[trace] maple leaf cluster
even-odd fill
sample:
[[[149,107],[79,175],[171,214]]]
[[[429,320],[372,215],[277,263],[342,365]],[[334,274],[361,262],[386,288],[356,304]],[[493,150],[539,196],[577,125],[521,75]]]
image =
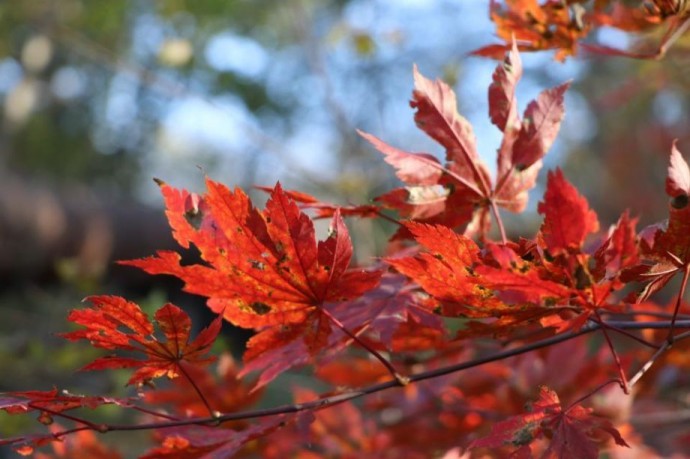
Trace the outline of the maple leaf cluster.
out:
[[[497,27],[496,34],[506,43],[489,45],[476,50],[472,54],[500,59],[515,39],[518,43],[521,51],[555,50],[555,59],[561,61],[576,54],[580,46],[591,52],[607,55],[615,55],[645,59],[662,57],[679,37],[687,31],[690,26],[690,4],[685,0],[653,0],[645,1],[597,0],[592,2],[585,0],[507,0],[503,2],[490,0],[490,17]],[[591,32],[601,27],[610,27],[629,33],[637,33],[661,27],[666,29],[660,42],[655,50],[645,51],[618,49],[586,41]]]
[[[639,230],[627,211],[602,235],[597,215],[560,169],[547,172],[545,193],[536,208],[543,221],[533,238],[507,239],[500,211],[522,212],[563,118],[567,83],[542,91],[519,116],[515,93],[523,70],[517,46],[530,35],[519,35],[496,69],[488,91],[490,121],[503,133],[493,178],[477,149],[471,125],[457,111],[455,94],[445,82],[428,80],[415,68],[411,105],[417,126],[444,149],[443,161],[431,153],[402,151],[367,133],[361,133],[394,169],[403,186],[377,197],[370,205],[342,207],[275,185],[264,209],[257,209],[247,195],[208,178],[202,195],[159,182],[173,236],[184,252],[194,247],[198,257],[189,262],[189,254],[163,250],[148,258],[121,262],[153,274],[171,275],[183,280],[185,291],[205,297],[216,318],[193,337],[191,319],[182,309],[167,303],[150,318],[137,304],[117,296],[90,296],[90,307],[70,312],[69,320],[81,328],[62,334],[67,340],[83,340],[112,353],[84,366],[84,370],[134,369],[127,383],[137,388],[136,395],[126,399],[70,394],[57,389],[0,394],[0,410],[12,415],[34,413],[49,431],[0,440],[21,454],[42,457],[120,457],[119,453],[100,443],[93,433],[152,429],[155,445],[142,458],[298,457],[399,458],[507,456],[597,458],[602,451],[614,458],[627,446],[642,454],[654,454],[631,415],[637,406],[653,407],[653,363],[686,370],[690,363],[670,348],[684,348],[690,325],[682,299],[690,273],[690,168],[674,143],[665,188],[670,200],[668,221]],[[353,246],[343,216],[370,218],[383,216],[399,225],[391,240],[403,248],[367,266],[353,266]],[[253,331],[240,363],[227,354],[216,360],[211,351],[224,321]],[[290,387],[291,402],[276,406],[267,401],[268,388],[283,387],[287,370],[298,368],[318,382],[312,388]],[[116,425],[93,422],[83,412],[111,404],[138,413],[135,424]],[[663,307],[650,300],[675,277],[682,277],[676,301]],[[548,2],[546,12],[535,10],[537,2],[508,2],[554,21],[563,14],[562,2]],[[309,209],[319,218],[331,218],[327,235],[319,241]],[[685,438],[667,438],[666,445],[681,445]],[[683,380],[680,372],[663,377]],[[500,236],[492,240],[491,222]]]

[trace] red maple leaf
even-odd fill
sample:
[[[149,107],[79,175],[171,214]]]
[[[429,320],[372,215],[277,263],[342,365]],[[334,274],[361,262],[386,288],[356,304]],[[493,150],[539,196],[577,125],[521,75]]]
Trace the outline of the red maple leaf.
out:
[[[105,349],[139,352],[145,355],[143,359],[118,356],[101,357],[81,369],[84,370],[97,370],[113,368],[138,368],[126,384],[140,384],[157,377],[166,376],[171,379],[179,375],[181,361],[196,364],[208,364],[216,359],[206,355],[218,335],[222,323],[219,316],[206,329],[202,330],[194,340],[190,342],[191,321],[188,315],[175,305],[167,304],[155,312],[154,320],[165,337],[164,342],[154,336],[154,325],[138,305],[116,296],[95,296],[87,298],[93,306],[87,309],[71,311],[67,319],[86,328],[61,335],[72,341],[83,339],[89,340],[93,346]]]
[[[493,316],[494,312],[501,307],[501,303],[488,291],[476,283],[473,270],[479,262],[479,248],[471,239],[456,233],[450,228],[440,225],[429,225],[410,221],[406,226],[417,242],[428,250],[414,257],[392,258],[385,260],[398,271],[413,280],[427,292],[443,303],[443,315],[452,316],[484,317]]]
[[[627,210],[619,219],[619,221],[610,229],[608,237],[597,250],[594,255],[595,263],[592,274],[597,281],[608,280],[616,282],[616,288],[620,288],[624,285],[620,278],[624,270],[633,266],[639,262],[639,252],[637,248],[637,239],[636,230],[637,218],[630,218]]]
[[[257,210],[241,190],[232,191],[217,182],[207,180],[207,194],[199,196],[161,184],[162,192],[166,202],[167,215],[177,241],[185,248],[192,244],[198,248],[205,263],[181,266],[179,253],[161,250],[155,257],[124,262],[129,265],[137,266],[152,274],[171,274],[183,280],[187,291],[207,297],[209,307],[237,326],[256,329],[260,332],[249,341],[245,358],[246,363],[268,352],[274,352],[299,340],[305,344],[308,354],[315,354],[328,344],[333,323],[326,306],[358,297],[379,284],[380,271],[348,270],[353,251],[348,231],[337,209],[334,214],[327,239],[317,243],[313,223],[287,195],[278,183],[274,189],[264,211]],[[291,359],[282,371],[297,363],[298,359]]]
[[[599,457],[599,448],[595,438],[600,431],[609,434],[618,445],[629,447],[619,432],[608,420],[592,415],[592,409],[585,408],[578,404],[563,408],[557,394],[549,388],[542,386],[538,400],[533,403],[529,412],[512,417],[493,426],[491,434],[472,443],[469,448],[487,447],[494,448],[506,446],[513,446],[518,448],[510,457],[532,457],[530,443],[539,438],[549,438],[550,444],[541,456],[542,459],[553,458],[570,459],[595,459]]]
[[[496,68],[489,91],[489,109],[491,120],[503,133],[503,140],[497,157],[498,171],[495,182],[491,179],[487,165],[480,159],[472,126],[457,111],[455,94],[449,86],[440,81],[430,81],[414,69],[415,86],[411,106],[417,110],[414,117],[416,125],[445,149],[445,165],[429,153],[412,153],[395,148],[367,133],[359,133],[385,155],[385,160],[395,168],[398,176],[407,186],[393,190],[375,199],[384,207],[396,210],[404,217],[427,223],[458,227],[470,224],[467,232],[485,235],[489,228],[489,213],[495,205],[516,212],[523,211],[527,203],[527,192],[534,187],[542,158],[550,148],[558,132],[564,113],[563,97],[569,83],[544,91],[527,106],[522,119],[518,116],[515,90],[523,69],[516,45],[507,54],[504,62]],[[404,227],[395,237],[410,237]]]
[[[441,314],[445,316],[478,319],[498,318],[488,326],[475,322],[466,325],[476,332],[482,327],[481,335],[502,335],[545,316],[557,314],[563,309],[560,305],[572,296],[571,289],[567,286],[544,278],[543,270],[523,260],[509,247],[490,244],[483,253],[472,240],[444,226],[438,225],[434,226],[411,222],[406,225],[415,238],[427,251],[412,257],[386,259],[388,263],[401,273],[407,276],[442,304]]]
[[[561,331],[582,326],[590,316],[601,309],[616,312],[622,310],[619,302],[610,300],[612,294],[623,287],[620,274],[639,260],[635,243],[634,222],[625,214],[594,254],[584,249],[585,239],[598,229],[597,217],[586,201],[558,170],[549,174],[544,199],[539,205],[539,212],[544,215],[544,221],[535,242],[497,244],[487,241],[482,250],[469,238],[441,225],[429,225],[412,222],[406,223],[406,228],[426,251],[411,257],[390,258],[385,261],[442,304],[441,313],[446,316],[476,319],[493,319],[486,322],[470,321],[457,337],[467,337],[487,335],[503,336],[540,320],[542,327],[556,327]]]
[[[551,255],[556,256],[567,252],[572,249],[580,249],[586,237],[599,229],[599,225],[596,214],[590,209],[585,198],[581,196],[575,187],[566,180],[561,171],[558,169],[554,172],[549,172],[547,182],[547,188],[543,201],[539,203],[538,212],[544,215],[544,222],[541,227],[540,236]]]

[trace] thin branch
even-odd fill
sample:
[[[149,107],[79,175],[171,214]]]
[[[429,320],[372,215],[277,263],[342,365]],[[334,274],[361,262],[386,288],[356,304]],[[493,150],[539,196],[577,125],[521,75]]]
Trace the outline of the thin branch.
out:
[[[601,311],[601,314],[604,314],[612,316],[635,316],[642,315],[661,318],[670,319],[673,317],[673,314],[668,312],[647,310],[635,310],[633,311],[619,312],[605,311]],[[690,314],[681,314],[677,314],[677,318],[682,319],[690,319]],[[612,322],[606,322],[610,324]]]
[[[652,356],[640,369],[633,377],[629,379],[628,386],[631,389],[642,377],[651,367],[654,363],[667,349],[671,347],[671,343],[669,341],[665,341],[659,348]]]
[[[50,408],[42,406],[33,402],[29,402],[27,406],[34,409],[48,413],[53,416],[62,418],[67,419],[80,424],[83,424],[85,428],[92,430],[101,431],[101,426],[88,420],[63,412],[54,410]]]
[[[600,315],[597,311],[597,318],[590,318],[590,319],[604,328],[617,332],[646,346],[656,349],[660,346],[656,344],[648,341],[626,330],[618,328],[612,325],[611,326],[611,322],[604,322]]]
[[[658,329],[668,329],[670,325],[669,321],[640,322],[618,321],[606,321],[605,323],[611,327],[614,327],[627,330],[635,330]],[[676,322],[676,328],[690,328],[690,320],[680,320]],[[683,335],[678,335],[679,337]]]
[[[135,405],[131,405],[131,408],[135,410],[155,417],[159,417],[173,421],[179,420],[180,418],[153,410],[143,407]]]
[[[400,387],[400,383],[395,378],[388,381],[376,384],[360,389],[322,398],[309,402],[304,403],[283,405],[271,408],[225,414],[215,417],[201,417],[184,420],[167,422],[156,422],[133,425],[108,425],[108,431],[123,431],[146,430],[175,427],[194,424],[199,425],[239,420],[246,420],[283,414],[287,414],[310,410],[318,410],[396,387]],[[596,324],[590,324],[575,332],[570,332],[555,336],[533,343],[465,362],[422,372],[409,376],[409,384],[438,377],[476,367],[484,364],[509,358],[566,341],[593,332],[601,327]]]
[[[652,356],[629,381],[628,387],[632,388],[652,366],[658,358],[676,342],[683,340],[690,337],[690,331],[687,331],[674,337],[670,340],[666,340]],[[689,322],[687,321],[679,321],[676,325],[680,326],[680,322]]]
[[[145,423],[133,425],[100,425],[92,424],[79,430],[91,429],[99,432],[151,430],[190,425],[215,425],[229,421],[253,419],[277,415],[295,413],[308,410],[318,410],[396,387],[400,387],[400,381],[394,379],[336,395],[324,397],[310,402],[284,405],[265,409],[251,410],[208,417],[200,417],[174,421]],[[601,324],[590,322],[577,331],[565,333],[512,349],[457,364],[420,372],[409,376],[409,384],[439,377],[498,361],[564,342],[601,329]],[[670,327],[670,322],[622,322],[606,322],[620,329],[661,329]],[[672,345],[666,340],[648,362],[629,380],[628,387],[632,388],[660,355]],[[690,338],[690,331],[675,336],[675,342]],[[690,328],[690,321],[676,321],[676,327]],[[26,442],[22,437],[9,441],[8,444]],[[56,439],[67,433],[56,433]]]
[[[378,217],[383,219],[394,224],[398,226],[402,226],[402,223],[398,220],[385,214],[381,209],[376,209],[375,212]]]
[[[130,430],[142,430],[193,424],[202,424],[215,421],[222,422],[238,420],[243,420],[324,408],[399,386],[398,380],[390,380],[356,390],[323,398],[308,403],[284,405],[272,408],[225,414],[215,418],[198,418],[172,423],[163,423],[143,424],[134,426],[111,426],[111,430],[124,430],[120,427]],[[561,334],[529,344],[481,358],[432,370],[425,371],[409,376],[410,384],[465,370],[561,343],[600,329],[600,324],[590,323],[578,331]],[[617,322],[616,327],[623,329],[660,329],[669,327],[669,322]],[[676,336],[676,342],[690,337],[690,331]],[[690,327],[690,321],[683,321],[683,326]],[[629,387],[633,386],[630,378]]]

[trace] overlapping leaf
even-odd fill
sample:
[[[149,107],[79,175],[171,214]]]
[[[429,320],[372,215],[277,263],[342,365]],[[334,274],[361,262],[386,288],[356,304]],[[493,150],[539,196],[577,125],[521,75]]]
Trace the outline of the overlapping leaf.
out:
[[[140,267],[149,273],[174,275],[185,281],[187,291],[208,297],[210,307],[217,312],[223,312],[226,320],[243,327],[261,327],[278,324],[285,325],[303,322],[317,306],[330,301],[341,301],[356,297],[376,285],[380,273],[361,271],[347,271],[353,250],[347,230],[338,212],[334,215],[329,237],[317,246],[312,222],[277,185],[263,213],[253,208],[249,199],[241,190],[231,191],[219,183],[207,180],[208,193],[201,198],[198,213],[193,216],[201,221],[197,228],[193,225],[183,204],[189,193],[164,185],[162,189],[166,202],[168,218],[182,246],[195,245],[208,265],[181,266],[179,255],[173,252],[160,252],[154,257],[123,263]]]
[[[637,248],[637,240],[636,229],[637,219],[630,217],[627,211],[619,218],[619,221],[610,229],[608,237],[597,250],[594,256],[595,262],[595,266],[592,272],[597,281],[610,280],[617,282],[617,288],[622,287],[620,276],[624,270],[636,265],[639,261],[639,252]]]
[[[479,261],[479,248],[471,239],[456,233],[448,227],[410,222],[407,227],[419,244],[429,251],[413,257],[387,259],[387,262],[399,272],[407,276],[421,286],[425,291],[444,303],[444,314],[451,316],[463,315],[485,317],[487,313],[478,311],[478,309],[492,309],[499,306],[499,302],[488,292],[474,282],[473,269]]]
[[[427,251],[414,257],[391,258],[386,261],[397,270],[416,282],[422,289],[442,303],[441,313],[446,316],[476,319],[498,319],[489,325],[478,322],[469,323],[467,330],[460,333],[459,337],[486,335],[507,335],[528,323],[533,323],[542,318],[558,314],[572,306],[567,304],[576,292],[565,280],[551,277],[543,266],[524,260],[519,254],[519,247],[490,244],[481,252],[472,240],[444,226],[434,226],[408,222],[407,226],[416,239]]]
[[[295,190],[284,190],[284,193],[291,199],[300,205],[300,208],[314,211],[314,216],[316,219],[327,218],[332,218],[335,214],[337,210],[342,217],[347,217],[374,218],[378,216],[380,211],[380,207],[374,204],[356,205],[338,205],[333,203],[321,201],[307,193]],[[274,190],[270,187],[259,186],[256,188],[265,192],[270,193]]]
[[[493,82],[489,89],[489,108],[492,121],[504,134],[497,160],[498,179],[494,194],[497,204],[514,212],[524,211],[528,201],[528,191],[533,188],[542,165],[541,160],[551,147],[559,131],[561,122],[565,114],[564,103],[564,95],[570,84],[566,83],[541,92],[536,99],[529,103],[521,120],[517,114],[516,86],[522,74],[522,65],[517,48],[515,44],[507,54],[502,65],[499,65],[494,73]]]
[[[337,304],[330,304],[325,307],[335,317],[339,319],[344,327],[379,349],[382,345],[387,351],[397,351],[412,348],[414,344],[420,344],[422,334],[428,337],[436,338],[436,343],[447,334],[442,320],[434,315],[428,303],[436,304],[432,299],[420,299],[417,292],[405,287],[405,280],[399,275],[387,274],[382,277],[380,284],[357,299]],[[272,327],[250,339],[245,357],[245,365],[239,373],[240,377],[255,372],[260,372],[255,388],[260,388],[288,369],[308,363],[313,359],[307,344],[294,329],[289,327]],[[327,351],[324,357],[328,359],[341,350],[352,341],[342,330],[334,329],[327,337],[324,347]],[[434,348],[425,340],[423,350],[428,350]],[[405,333],[410,331],[407,325],[413,325],[412,333]]]
[[[216,359],[207,355],[221,328],[221,318],[217,318],[191,342],[191,321],[188,315],[179,308],[171,304],[167,304],[155,312],[154,319],[166,340],[161,340],[154,336],[154,325],[138,305],[116,296],[96,296],[87,298],[93,306],[87,309],[72,311],[67,319],[86,328],[61,335],[72,341],[83,339],[90,341],[93,346],[104,349],[139,352],[145,355],[143,359],[121,356],[102,357],[85,366],[82,370],[96,370],[118,368],[137,368],[127,384],[140,384],[152,379],[164,376],[171,378],[178,376],[180,363],[207,364]]]
[[[488,322],[472,321],[457,335],[464,338],[486,335],[505,336],[525,325],[539,323],[545,327],[555,327],[561,331],[582,326],[590,316],[600,310],[620,311],[621,307],[612,295],[625,285],[620,274],[638,262],[634,222],[625,213],[593,254],[585,248],[586,239],[599,229],[597,216],[590,208],[585,198],[566,180],[561,171],[549,173],[544,199],[537,208],[545,217],[535,242],[499,244],[487,242],[482,250],[470,239],[445,226],[408,222],[406,228],[426,251],[412,257],[390,258],[386,261],[442,304],[442,314],[451,317],[460,316],[473,319],[496,319]]]

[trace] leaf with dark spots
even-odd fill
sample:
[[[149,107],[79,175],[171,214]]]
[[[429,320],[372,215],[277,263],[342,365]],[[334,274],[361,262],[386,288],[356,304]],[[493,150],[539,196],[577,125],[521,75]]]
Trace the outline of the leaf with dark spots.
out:
[[[348,231],[338,210],[333,216],[328,238],[317,243],[313,222],[277,184],[263,211],[254,208],[246,195],[239,189],[233,191],[209,179],[207,183],[208,191],[199,200],[204,209],[204,222],[198,229],[182,218],[186,211],[181,199],[166,199],[168,217],[185,242],[193,244],[198,248],[205,263],[181,266],[179,255],[172,252],[159,252],[156,257],[125,262],[155,274],[171,274],[183,280],[187,291],[207,297],[209,307],[237,326],[260,330],[258,337],[265,333],[270,333],[271,327],[295,326],[303,333],[297,337],[309,340],[309,351],[315,353],[325,341],[322,335],[330,334],[330,327],[312,324],[327,322],[316,313],[326,302],[339,302],[358,297],[377,285],[380,272],[349,269],[352,253],[352,245]],[[164,196],[182,196],[188,194],[163,185]],[[282,346],[281,334],[270,334],[278,339],[264,349]],[[259,356],[254,352],[248,354],[252,359]],[[219,240],[224,251],[217,250]]]
[[[250,307],[256,314],[260,315],[264,315],[270,312],[272,308],[268,305],[264,303],[258,302],[254,302],[252,303],[251,303]]]

